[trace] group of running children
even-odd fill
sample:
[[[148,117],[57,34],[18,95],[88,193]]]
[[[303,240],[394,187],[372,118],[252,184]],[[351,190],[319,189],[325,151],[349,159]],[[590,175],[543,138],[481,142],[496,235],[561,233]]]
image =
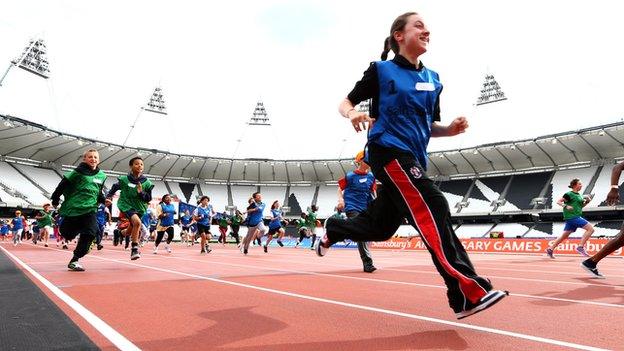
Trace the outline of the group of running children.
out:
[[[431,137],[448,137],[464,133],[468,127],[468,120],[461,115],[445,126],[440,123],[440,97],[442,85],[438,74],[423,65],[420,56],[428,50],[430,32],[422,17],[417,12],[407,12],[396,18],[385,41],[381,61],[372,62],[339,107],[339,113],[349,120],[356,132],[367,130],[366,152],[358,156],[358,169],[348,173],[340,182],[339,207],[347,216],[332,216],[325,221],[323,236],[318,240],[312,235],[313,248],[318,256],[325,256],[333,244],[348,239],[358,242],[365,271],[371,272],[375,269],[365,242],[389,240],[406,219],[419,233],[447,287],[448,302],[459,320],[489,308],[507,296],[509,292],[494,289],[490,280],[477,274],[464,248],[453,230],[448,202],[444,195],[427,175],[427,148]],[[74,170],[67,173],[52,196],[52,206],[58,207],[61,194],[65,197],[59,213],[64,218],[59,228],[63,237],[69,241],[81,234],[68,266],[70,270],[85,270],[78,261],[87,253],[98,232],[97,208],[119,190],[118,208],[123,225],[119,233],[131,240],[131,260],[139,259],[139,236],[142,218],[152,197],[153,184],[143,174],[143,159],[136,157],[130,160],[130,174],[121,176],[106,196],[102,191],[106,175],[98,168],[99,156],[96,150],[85,151],[83,162]],[[580,211],[591,199],[580,195],[580,181],[576,180],[570,183],[571,190],[558,203],[565,208],[566,226],[562,235],[546,253],[552,257],[557,244],[577,228],[584,228],[588,237],[594,229],[582,219]],[[254,193],[247,210],[248,234],[240,245],[241,252],[246,254],[252,241],[267,234],[263,221],[264,204],[260,193]],[[201,241],[202,252],[209,252],[208,239],[212,210],[207,197],[203,197],[193,215]],[[595,266],[601,259],[624,245],[624,229],[594,256],[582,262],[582,266],[596,277],[602,277]],[[159,214],[159,232],[167,233],[167,245],[172,240],[171,229],[175,212],[165,196]],[[607,197],[607,205],[615,205],[619,200],[618,181],[624,166],[623,161],[614,168],[611,181],[612,188]],[[269,226],[269,238],[278,233],[278,245],[281,240],[277,223],[282,220],[278,202],[272,204],[273,220]],[[298,225],[305,233],[316,220],[314,213],[300,219]],[[366,99],[371,101],[369,112],[356,110],[355,106]],[[375,195],[375,181],[379,181],[384,188]],[[394,59],[387,60],[389,51],[394,51]],[[579,253],[586,254],[582,244]],[[157,242],[163,239],[159,233]]]

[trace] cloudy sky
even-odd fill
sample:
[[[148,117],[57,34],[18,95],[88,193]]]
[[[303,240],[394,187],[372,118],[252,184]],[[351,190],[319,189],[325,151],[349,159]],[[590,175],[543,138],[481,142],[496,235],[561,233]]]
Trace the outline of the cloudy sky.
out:
[[[236,1],[218,2],[182,1],[54,1],[4,2],[0,14],[0,75],[22,51],[30,38],[43,37],[48,47],[51,75],[48,81],[13,67],[0,88],[0,112],[22,117],[60,130],[122,144],[137,114],[140,118],[128,144],[207,156],[282,158],[327,158],[350,157],[363,147],[365,136],[354,132],[347,121],[339,116],[337,107],[372,60],[377,60],[394,17],[406,11],[419,11],[431,31],[431,45],[422,62],[439,73],[445,87],[441,99],[444,124],[461,114],[468,117],[472,128],[462,136],[432,140],[430,150],[461,148],[490,142],[525,138],[619,121],[624,117],[622,93],[624,52],[620,37],[624,30],[620,1],[442,1]],[[487,73],[493,74],[509,99],[503,102],[477,107],[473,106]],[[139,111],[157,85],[163,89],[169,114],[165,116]],[[272,122],[271,127],[246,125],[258,101],[263,101]]]

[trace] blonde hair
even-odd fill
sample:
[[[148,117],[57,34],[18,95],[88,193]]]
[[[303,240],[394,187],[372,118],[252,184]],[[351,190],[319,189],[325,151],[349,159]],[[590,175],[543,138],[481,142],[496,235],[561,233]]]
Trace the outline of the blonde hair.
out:
[[[83,158],[84,158],[88,155],[86,154],[93,153],[97,153],[99,157],[99,153],[98,150],[94,149],[90,149],[86,150],[83,154]]]

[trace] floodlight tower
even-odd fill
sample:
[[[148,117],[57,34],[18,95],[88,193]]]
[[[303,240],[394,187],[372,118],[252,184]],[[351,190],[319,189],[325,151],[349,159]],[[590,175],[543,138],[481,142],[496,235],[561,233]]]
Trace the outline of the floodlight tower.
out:
[[[507,98],[496,80],[492,74],[486,74],[485,80],[483,84],[482,83],[481,94],[477,99],[476,106],[507,100]]]
[[[253,113],[252,117],[248,123],[250,125],[263,125],[270,126],[271,124],[267,114],[266,110],[262,101],[258,101]]]
[[[38,40],[31,39],[29,44],[28,44],[19,58],[11,61],[11,63],[0,80],[0,87],[12,67],[16,66],[46,79],[48,79],[50,74],[49,67],[49,63],[46,58],[47,50],[45,43],[42,39],[36,39]]]
[[[141,107],[122,145],[125,146],[131,134],[137,123],[142,111],[146,111],[158,114],[167,115],[167,111],[163,94],[161,87],[156,87],[151,95],[149,101],[145,105]]]

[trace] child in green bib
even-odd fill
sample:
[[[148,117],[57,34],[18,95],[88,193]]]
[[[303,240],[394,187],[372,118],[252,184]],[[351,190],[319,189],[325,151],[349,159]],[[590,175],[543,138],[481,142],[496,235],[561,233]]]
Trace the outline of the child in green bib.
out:
[[[145,213],[152,198],[151,192],[154,186],[143,174],[144,166],[143,159],[137,156],[129,160],[130,172],[126,175],[118,177],[118,182],[112,186],[106,198],[112,199],[116,192],[120,191],[117,206],[120,212],[120,219],[127,219],[129,224],[127,228],[121,231],[123,236],[130,236],[132,244],[131,253],[131,260],[135,260],[140,258],[139,245],[139,235],[141,227],[141,218]]]

